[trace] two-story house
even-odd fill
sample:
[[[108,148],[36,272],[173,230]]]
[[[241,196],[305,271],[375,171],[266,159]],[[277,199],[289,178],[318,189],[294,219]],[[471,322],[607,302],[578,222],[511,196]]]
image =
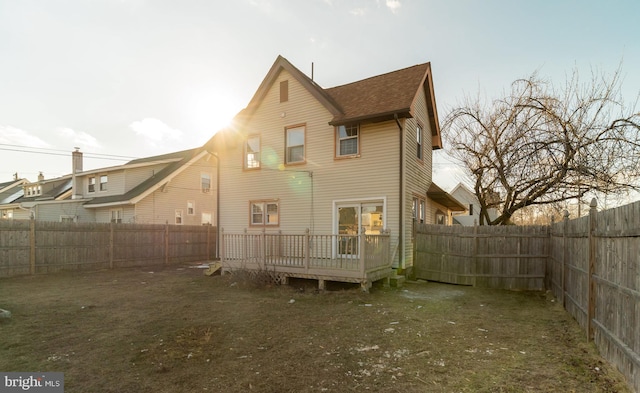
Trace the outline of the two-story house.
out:
[[[279,233],[344,234],[377,234],[389,231],[391,240],[390,257],[397,269],[410,269],[413,263],[413,247],[412,228],[414,218],[427,223],[435,222],[438,210],[449,212],[444,199],[437,203],[429,198],[428,190],[432,184],[432,150],[442,147],[430,62],[421,64],[332,88],[323,88],[279,55],[246,108],[237,115],[232,126],[216,134],[207,144],[207,149],[216,153],[220,160],[220,213],[219,224],[225,233]],[[347,252],[343,246],[333,245],[334,255]]]
[[[464,226],[468,226],[479,225],[480,221],[480,203],[475,193],[462,183],[460,183],[454,187],[450,194],[462,203],[466,207],[465,211],[453,215],[454,222]],[[497,213],[495,209],[488,209],[489,220],[493,220],[497,217]]]
[[[0,183],[0,219],[13,219],[20,215],[19,205],[16,201],[22,197],[24,192],[24,185],[29,183],[27,179],[19,178],[17,173],[12,181]]]
[[[217,207],[216,198],[216,160],[210,153],[201,148],[197,148],[163,155],[132,160],[122,165],[83,171],[83,154],[77,150],[72,153],[72,174],[59,178],[45,180],[42,174],[35,183],[24,182],[21,186],[23,194],[11,204],[0,206],[4,210],[10,211],[11,218],[47,221],[138,223],[189,225],[214,225]]]

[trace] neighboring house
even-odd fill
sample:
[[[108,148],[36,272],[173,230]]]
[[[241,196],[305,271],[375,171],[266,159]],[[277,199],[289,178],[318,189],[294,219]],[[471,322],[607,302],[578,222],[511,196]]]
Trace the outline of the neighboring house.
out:
[[[479,201],[475,193],[462,183],[460,183],[449,193],[466,207],[466,211],[461,214],[454,214],[453,221],[464,226],[470,226],[479,225],[480,221],[480,206]],[[491,220],[495,219],[497,216],[495,209],[489,209],[488,213]]]
[[[264,230],[271,232],[324,234],[376,234],[389,229],[391,236],[391,252],[395,268],[410,269],[412,265],[412,229],[415,207],[424,206],[422,220],[427,223],[435,223],[437,209],[428,193],[432,183],[432,150],[442,148],[430,62],[328,89],[324,89],[279,55],[246,108],[237,115],[231,127],[216,134],[206,145],[209,150],[216,152],[220,159],[220,227],[227,233],[260,233]]]
[[[163,155],[133,160],[123,165],[83,171],[82,166],[82,152],[76,151],[72,152],[73,173],[61,178],[49,180],[40,179],[37,183],[24,184],[24,196],[16,201],[24,217],[13,218],[33,218],[44,221],[56,221],[172,224],[181,225],[214,225],[216,212],[216,171],[215,158],[202,147]]]
[[[434,183],[432,183],[427,191],[427,195],[431,203],[426,204],[431,208],[426,212],[434,218],[433,223],[441,225],[453,225],[456,216],[454,216],[456,213],[465,212],[467,207],[450,194],[446,192]]]
[[[19,208],[19,203],[16,203],[16,200],[23,196],[24,190],[23,185],[29,182],[27,179],[18,179],[17,173],[12,181],[0,183],[0,219],[13,219],[20,215]]]

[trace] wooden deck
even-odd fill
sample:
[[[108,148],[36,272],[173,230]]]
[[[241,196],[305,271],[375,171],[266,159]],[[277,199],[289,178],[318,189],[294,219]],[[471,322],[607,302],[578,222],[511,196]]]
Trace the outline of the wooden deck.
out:
[[[220,252],[223,273],[231,272],[235,270],[266,271],[278,278],[281,282],[286,282],[289,277],[305,278],[318,280],[320,290],[324,289],[325,281],[332,281],[360,283],[363,290],[368,290],[374,281],[383,280],[387,283],[391,274],[390,235],[386,233],[373,235],[311,235],[308,230],[305,234],[259,233],[227,234],[222,230],[222,240]]]

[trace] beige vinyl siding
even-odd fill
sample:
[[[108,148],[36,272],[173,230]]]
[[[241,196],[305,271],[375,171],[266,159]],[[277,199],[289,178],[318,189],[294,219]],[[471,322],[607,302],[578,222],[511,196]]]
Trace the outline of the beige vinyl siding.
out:
[[[426,212],[427,210],[426,223],[429,224],[436,224],[436,218],[435,216],[437,211],[440,210],[445,216],[445,225],[452,225],[452,219],[451,212],[444,206],[439,204],[431,199],[427,199],[427,207]]]
[[[427,191],[432,181],[432,159],[431,130],[429,126],[427,109],[426,104],[426,97],[423,89],[421,88],[416,96],[412,108],[412,113],[414,118],[407,119],[404,123],[405,141],[405,181],[406,187],[404,197],[404,244],[407,251],[404,260],[404,265],[400,267],[409,269],[413,264],[413,244],[414,240],[412,236],[412,202],[414,195],[419,195],[427,199],[426,208],[427,213],[426,222],[432,222],[429,217],[430,205],[433,202],[426,198]],[[423,134],[423,160],[417,159],[417,125],[421,126]]]
[[[135,209],[135,221],[139,223],[175,224],[175,209],[183,209],[183,225],[201,225],[201,212],[210,212],[215,223],[216,206],[215,202],[216,194],[216,177],[215,159],[205,157],[184,170],[169,182],[167,186],[161,187],[136,204]],[[202,193],[200,185],[200,176],[202,172],[210,173],[212,186],[210,193]],[[193,215],[187,215],[187,204],[189,200],[194,201],[195,210]]]
[[[92,198],[116,195],[121,195],[125,193],[125,171],[123,170],[108,172],[109,171],[80,176],[78,178],[81,189],[81,194],[86,198]],[[103,191],[100,190],[100,177],[103,175],[107,175],[107,190]],[[95,187],[95,192],[88,192],[89,178],[94,176],[96,180]]]
[[[309,92],[284,70],[277,79],[245,129],[240,131],[245,135],[261,135],[262,168],[258,170],[243,170],[243,145],[221,152],[222,174],[224,187],[221,191],[221,227],[228,233],[238,233],[244,230],[257,231],[262,229],[249,227],[249,200],[279,200],[279,228],[266,227],[269,231],[280,230],[284,233],[299,233],[308,228],[318,234],[328,234],[333,232],[333,202],[339,200],[362,200],[376,198],[387,200],[387,226],[391,228],[393,236],[398,224],[398,129],[394,122],[361,126],[361,158],[335,160],[335,128],[328,123],[333,117]],[[285,165],[285,127],[302,124],[306,126],[305,154],[306,162],[300,165]],[[279,88],[280,82],[289,79],[289,101],[280,104]]]

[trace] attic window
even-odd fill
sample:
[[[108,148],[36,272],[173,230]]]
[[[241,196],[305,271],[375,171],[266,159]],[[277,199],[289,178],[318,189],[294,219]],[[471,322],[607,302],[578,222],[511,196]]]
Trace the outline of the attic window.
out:
[[[288,100],[288,80],[285,80],[280,82],[280,102],[287,102]]]

